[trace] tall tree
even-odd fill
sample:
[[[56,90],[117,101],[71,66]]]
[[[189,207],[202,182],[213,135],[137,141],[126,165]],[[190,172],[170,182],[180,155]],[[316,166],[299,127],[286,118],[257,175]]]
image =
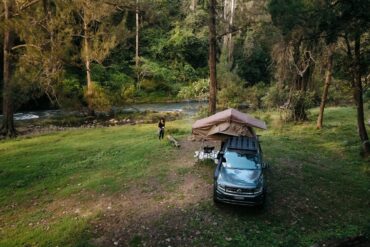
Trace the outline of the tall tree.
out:
[[[223,44],[224,48],[227,53],[227,58],[228,62],[231,62],[232,58],[233,48],[233,36],[232,29],[234,22],[234,17],[236,5],[236,0],[225,0],[224,3],[224,19],[227,23],[226,33],[227,33],[223,38]]]
[[[135,63],[136,81],[136,86],[139,91],[140,89],[140,66],[139,47],[140,42],[139,44],[140,21],[140,9],[139,0],[136,0],[135,13]]]
[[[310,92],[312,87],[312,77],[315,67],[315,62],[314,57],[317,53],[317,39],[315,38],[318,32],[317,21],[318,16],[313,5],[309,1],[301,0],[294,1],[274,0],[269,1],[269,10],[271,14],[274,25],[279,28],[282,36],[280,43],[276,45],[275,51],[280,51],[272,56],[276,62],[280,76],[283,75],[282,81],[289,81],[290,92],[288,102],[288,106],[291,111],[291,118],[295,121],[307,120],[307,116],[306,111],[309,104],[312,93]]]
[[[208,58],[209,68],[210,80],[209,84],[210,90],[209,97],[208,114],[211,115],[216,112],[217,94],[217,73],[216,69],[217,55],[217,49],[216,18],[216,4],[217,4],[216,0],[209,0],[209,4],[208,9],[209,19],[208,23],[209,27],[209,60]]]
[[[85,9],[82,14],[83,28],[83,39],[84,55],[83,60],[85,64],[86,75],[87,89],[86,95],[88,103],[89,116],[90,115],[94,115],[94,109],[92,105],[93,89],[93,84],[91,78],[91,70],[90,66],[91,62],[91,54],[89,42],[90,37],[88,25],[90,20],[89,21],[88,15],[86,9]]]
[[[91,65],[93,62],[102,63],[106,57],[110,54],[111,49],[117,45],[117,34],[121,31],[120,27],[124,25],[114,25],[112,22],[112,15],[119,9],[115,3],[102,3],[92,0],[76,0],[74,2],[82,27],[82,32],[81,36],[83,41],[82,43],[81,58],[84,64],[86,75],[86,84],[85,97],[87,102],[89,115],[95,115],[96,100],[95,89],[96,86],[92,80],[91,69]]]
[[[5,28],[4,32],[3,49],[3,119],[2,126],[0,132],[3,135],[7,137],[15,137],[16,133],[14,125],[14,112],[13,101],[12,76],[12,67],[13,63],[12,58],[11,49],[13,45],[14,32],[10,23],[13,12],[12,0],[3,0],[4,18]]]
[[[370,22],[370,17],[367,10],[370,9],[370,0],[357,1],[353,0],[354,1],[338,1],[334,4],[332,6],[333,11],[336,15],[337,30],[339,31],[338,35],[343,37],[347,50],[347,69],[351,84],[353,95],[353,99],[356,107],[358,132],[362,145],[364,155],[370,155],[370,144],[365,124],[363,93],[363,82],[367,81],[363,79],[364,75],[370,70],[364,61],[364,56],[370,54],[369,47],[365,45],[367,40],[363,37],[369,36]]]
[[[321,99],[320,108],[316,126],[318,128],[316,129],[321,129],[323,125],[324,113],[324,111],[328,95],[329,88],[332,80],[333,68],[333,57],[336,44],[332,44],[327,46],[327,61],[325,77],[325,81]]]
[[[363,95],[362,76],[362,67],[361,69],[362,64],[361,43],[361,33],[356,33],[354,39],[354,63],[352,87],[353,93],[353,98],[356,106],[357,116],[357,122],[359,135],[362,142],[363,150],[365,155],[370,155],[370,143],[365,124],[364,109]],[[353,56],[350,53],[349,56]],[[350,49],[350,47],[347,48]]]

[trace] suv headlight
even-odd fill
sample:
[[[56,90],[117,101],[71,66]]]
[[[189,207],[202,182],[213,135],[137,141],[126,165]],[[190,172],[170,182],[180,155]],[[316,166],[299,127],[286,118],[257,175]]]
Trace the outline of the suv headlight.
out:
[[[225,191],[225,185],[217,183],[217,189],[221,191]]]
[[[255,194],[259,194],[262,193],[264,186],[264,180],[263,175],[262,175],[259,180],[258,185],[258,186],[255,191]]]
[[[257,194],[258,194],[262,193],[263,189],[263,184],[260,184],[256,189],[254,193]]]

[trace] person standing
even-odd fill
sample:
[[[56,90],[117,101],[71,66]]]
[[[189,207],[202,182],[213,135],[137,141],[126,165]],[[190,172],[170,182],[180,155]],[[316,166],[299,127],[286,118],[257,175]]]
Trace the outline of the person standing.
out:
[[[159,140],[163,139],[164,137],[165,122],[164,118],[161,118],[158,124],[159,132]]]

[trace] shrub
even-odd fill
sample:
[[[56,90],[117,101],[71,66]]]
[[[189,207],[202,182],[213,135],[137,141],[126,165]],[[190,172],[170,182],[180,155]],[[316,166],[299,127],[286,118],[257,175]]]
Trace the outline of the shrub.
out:
[[[83,98],[83,89],[80,82],[77,78],[70,77],[66,77],[61,83],[58,88],[58,92],[59,92],[58,98],[59,102],[63,108],[71,108],[76,109],[81,107],[81,102]]]
[[[136,89],[135,85],[131,84],[133,85],[129,85],[121,88],[121,97],[123,100],[124,101],[129,102],[133,99],[135,95]]]
[[[179,92],[178,94],[178,98],[183,99],[188,99],[205,100],[208,98],[209,94],[209,80],[207,79],[201,79],[199,80],[194,82],[187,86],[182,87]]]
[[[241,105],[246,103],[248,104],[251,102],[248,102],[247,89],[245,88],[240,84],[234,83],[230,83],[224,88],[219,92],[218,101],[220,107],[223,108],[229,108],[229,107],[233,108],[237,108]]]
[[[84,94],[86,99],[94,110],[105,111],[110,109],[112,104],[111,105],[111,100],[105,89],[99,85],[95,83],[93,83],[92,90],[92,94],[90,95],[87,94],[87,87],[84,88]]]
[[[288,90],[283,88],[279,85],[278,84],[274,84],[267,89],[267,93],[262,97],[262,103],[265,108],[272,109],[277,108],[284,105],[287,101],[289,96],[288,95]]]
[[[255,109],[259,109],[263,108],[262,99],[266,92],[266,90],[267,88],[263,82],[260,82],[255,85],[246,89],[246,97],[248,97],[247,100],[248,103],[250,108]]]
[[[155,80],[151,79],[143,79],[140,83],[140,88],[145,91],[147,92],[151,92],[155,91],[157,87],[157,82],[156,84]]]
[[[328,95],[327,103],[331,105],[335,105],[336,106],[344,104],[348,104],[352,101],[352,97],[351,88],[345,81],[333,79],[333,82],[331,86],[330,84]]]
[[[254,109],[258,109],[262,108],[262,99],[265,94],[266,88],[262,82],[250,87],[245,87],[240,83],[230,83],[226,85],[226,87],[221,90],[219,94],[219,104],[221,108],[230,108],[228,107],[235,108],[246,107]]]
[[[292,93],[291,92],[289,108],[290,112],[290,119],[296,121],[307,120],[307,109],[313,106],[314,106],[315,98],[315,93],[313,92],[296,91]]]

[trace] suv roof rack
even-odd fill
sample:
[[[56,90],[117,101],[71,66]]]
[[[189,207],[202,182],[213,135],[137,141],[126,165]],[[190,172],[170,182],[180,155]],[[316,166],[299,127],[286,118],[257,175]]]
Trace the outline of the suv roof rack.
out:
[[[240,136],[236,137],[231,137],[227,140],[225,148],[230,149],[245,150],[252,151],[257,151],[258,149],[258,141],[255,137],[251,137]]]

